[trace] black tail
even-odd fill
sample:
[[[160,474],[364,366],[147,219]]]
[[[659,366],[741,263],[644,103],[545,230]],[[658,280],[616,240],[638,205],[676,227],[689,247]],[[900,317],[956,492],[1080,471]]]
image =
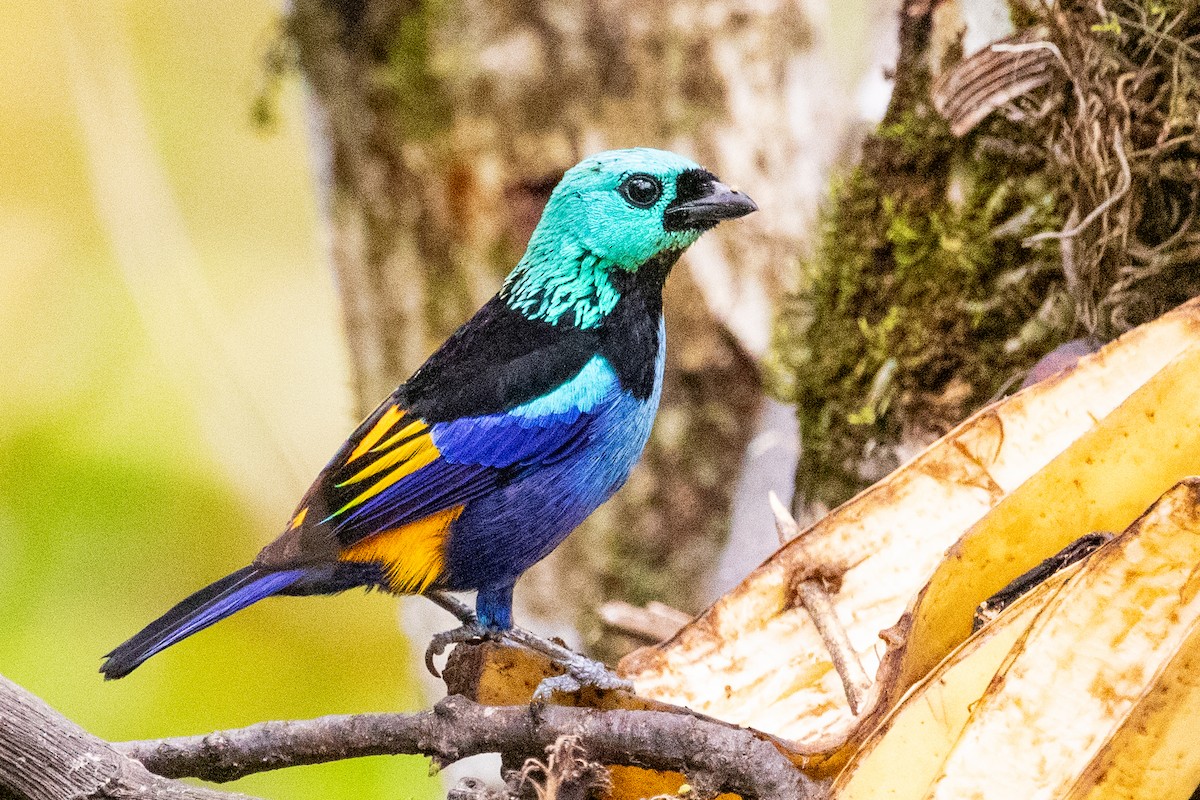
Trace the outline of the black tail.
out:
[[[127,641],[109,653],[100,670],[108,680],[123,677],[153,655],[187,637],[264,598],[283,590],[303,576],[304,570],[272,571],[248,566],[221,579],[189,596]]]

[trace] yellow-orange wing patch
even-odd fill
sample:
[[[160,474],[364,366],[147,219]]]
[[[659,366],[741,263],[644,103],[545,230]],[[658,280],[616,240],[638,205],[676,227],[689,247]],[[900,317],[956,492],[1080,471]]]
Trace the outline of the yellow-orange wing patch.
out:
[[[462,514],[464,506],[458,505],[417,521],[367,537],[343,551],[340,557],[343,561],[383,564],[387,575],[390,589],[398,593],[421,593],[442,574],[445,560],[445,541],[452,523]]]
[[[372,449],[387,432],[391,430],[406,412],[397,405],[391,405],[370,430],[366,432],[345,462],[347,464],[351,463]]]
[[[307,516],[308,510],[308,506],[303,506],[298,510],[289,523],[287,530],[293,530],[299,528],[303,523]]]
[[[406,477],[437,460],[441,456],[429,433],[428,427],[419,422],[419,426],[412,435],[389,451],[384,451],[373,461],[348,478],[337,483],[335,488],[340,489],[364,482],[365,488],[346,502],[331,515],[330,519],[360,505]],[[368,479],[374,479],[367,484]]]

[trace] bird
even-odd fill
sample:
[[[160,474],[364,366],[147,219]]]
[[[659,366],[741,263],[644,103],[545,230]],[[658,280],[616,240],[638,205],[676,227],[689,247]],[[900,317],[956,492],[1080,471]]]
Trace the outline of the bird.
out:
[[[160,651],[269,596],[328,595],[356,587],[429,596],[459,615],[462,626],[434,637],[426,661],[450,643],[513,634],[512,597],[517,578],[551,551],[624,483],[648,441],[662,391],[666,340],[661,301],[665,280],[682,253],[716,224],[757,211],[755,202],[688,158],[660,149],[634,148],[596,153],[567,170],[551,194],[525,252],[497,292],[359,425],[317,476],[278,537],[261,550],[252,563],[195,592],[106,655],[100,670],[107,680],[123,677]],[[605,667],[531,635],[568,673],[561,686],[604,685]],[[443,594],[476,590],[474,613]]]

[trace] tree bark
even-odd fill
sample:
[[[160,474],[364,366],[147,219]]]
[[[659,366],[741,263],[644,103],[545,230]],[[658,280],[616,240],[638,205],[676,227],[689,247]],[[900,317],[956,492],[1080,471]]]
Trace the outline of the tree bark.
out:
[[[306,721],[270,722],[206,735],[121,744],[116,747],[160,774],[175,777],[195,777],[221,782],[268,770],[364,756],[421,753],[429,756],[440,766],[480,753],[496,752],[520,762],[556,744],[562,737],[575,737],[590,759],[600,762],[686,772],[691,780],[714,791],[733,791],[747,798],[803,798],[809,796],[809,782],[769,739],[753,731],[684,714],[656,711],[625,711],[549,706],[490,707],[478,705],[458,695],[440,701],[432,711],[409,714],[368,714],[324,717]]]
[[[424,754],[440,766],[480,753],[497,752],[517,763],[541,754],[571,737],[589,760],[610,765],[628,765],[686,773],[694,784],[708,792],[733,791],[746,798],[809,797],[810,783],[771,738],[759,732],[681,712],[603,710],[554,706],[482,707],[458,695],[446,698],[426,713],[328,716],[312,720],[262,723],[244,728],[189,737],[111,744],[91,735],[9,680],[0,677],[0,797],[4,800],[61,800],[68,798],[107,800],[248,800],[252,798],[177,782],[171,778],[196,777],[221,783],[264,771],[373,755]]]
[[[15,684],[0,675],[0,798],[6,800],[54,800],[74,799],[137,800],[251,800],[246,796],[188,785],[153,774],[142,764],[121,753],[116,747],[88,733]]]

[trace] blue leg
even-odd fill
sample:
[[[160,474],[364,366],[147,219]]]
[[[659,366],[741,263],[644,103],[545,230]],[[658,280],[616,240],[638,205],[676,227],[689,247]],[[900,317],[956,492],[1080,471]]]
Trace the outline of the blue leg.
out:
[[[477,592],[476,613],[471,613],[469,607],[455,599],[437,592],[430,593],[430,599],[463,621],[462,627],[435,635],[426,652],[426,665],[432,675],[440,677],[432,660],[451,644],[484,639],[504,639],[542,654],[564,669],[564,674],[546,678],[539,685],[534,694],[534,702],[545,703],[556,692],[573,693],[588,685],[603,690],[633,691],[633,686],[602,664],[575,653],[567,648],[512,625],[512,585]]]
[[[431,599],[458,617],[463,623],[462,627],[434,635],[425,654],[426,665],[431,674],[439,678],[439,673],[434,664],[434,658],[452,644],[499,638],[500,635],[512,629],[512,601],[513,585],[509,584],[503,587],[480,590],[477,595],[475,615],[471,615],[467,607],[456,600],[437,593],[431,594]]]
[[[476,614],[479,625],[493,632],[507,631],[513,627],[512,616],[512,610],[513,584],[501,587],[478,591],[476,602]]]

